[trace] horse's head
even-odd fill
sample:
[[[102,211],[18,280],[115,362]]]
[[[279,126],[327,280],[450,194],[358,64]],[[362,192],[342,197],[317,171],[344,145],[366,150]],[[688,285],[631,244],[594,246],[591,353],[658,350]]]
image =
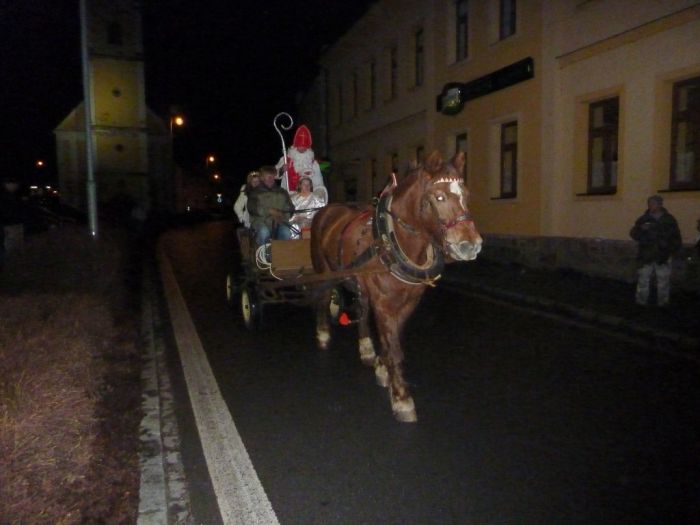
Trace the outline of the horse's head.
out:
[[[441,242],[445,254],[455,260],[469,261],[476,258],[481,249],[482,239],[476,228],[468,207],[469,192],[462,176],[465,159],[462,152],[456,154],[449,163],[444,163],[438,152],[433,152],[426,161],[423,167],[424,194],[421,203],[421,213],[426,221],[432,223],[434,236]]]

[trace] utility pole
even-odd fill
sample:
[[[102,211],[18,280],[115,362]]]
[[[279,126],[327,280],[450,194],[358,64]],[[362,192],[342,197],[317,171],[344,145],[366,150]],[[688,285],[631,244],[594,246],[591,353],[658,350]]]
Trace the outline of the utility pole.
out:
[[[90,230],[93,237],[97,237],[98,233],[97,210],[96,183],[94,176],[94,159],[92,113],[92,100],[90,90],[90,73],[88,43],[88,28],[86,0],[80,0],[81,43],[82,75],[83,79],[85,136],[86,158],[87,177],[86,181],[87,191],[88,217]]]

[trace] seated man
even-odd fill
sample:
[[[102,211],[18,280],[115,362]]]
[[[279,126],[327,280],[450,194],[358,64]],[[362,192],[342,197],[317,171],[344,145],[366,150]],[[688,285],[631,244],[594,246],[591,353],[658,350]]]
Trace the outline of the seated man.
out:
[[[291,232],[288,221],[294,208],[288,193],[276,184],[275,180],[276,170],[274,166],[263,166],[260,170],[262,183],[253,189],[248,196],[247,207],[250,216],[251,228],[255,231],[256,245],[261,246],[268,242],[271,237],[275,239],[287,240],[291,238]]]

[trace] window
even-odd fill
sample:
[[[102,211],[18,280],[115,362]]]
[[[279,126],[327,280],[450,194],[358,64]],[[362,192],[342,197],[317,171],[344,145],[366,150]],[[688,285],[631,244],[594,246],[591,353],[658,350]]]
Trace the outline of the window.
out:
[[[349,178],[344,180],[344,200],[347,202],[357,202],[358,196],[358,187],[356,178]]]
[[[516,0],[500,0],[499,19],[499,37],[501,41],[515,34],[516,30]]]
[[[513,198],[517,196],[517,166],[518,126],[517,121],[501,124],[501,131],[500,182],[500,198]]]
[[[342,124],[343,120],[343,93],[342,84],[339,83],[337,86],[337,124]]]
[[[353,72],[352,77],[352,113],[353,117],[357,117],[358,113],[358,103],[359,103],[358,99],[359,95],[358,90],[358,76],[356,72]]]
[[[414,80],[415,86],[421,86],[424,82],[424,63],[425,59],[424,46],[424,33],[422,28],[416,31],[415,36],[415,76]]]
[[[123,44],[122,29],[121,25],[117,22],[111,22],[107,28],[107,40],[108,44],[121,46]]]
[[[615,97],[589,104],[588,139],[588,174],[587,193],[592,194],[612,194],[616,192],[618,159],[618,132],[619,110],[619,97]]]
[[[468,0],[457,0],[456,5],[456,57],[457,61],[465,59],[468,57],[468,36],[469,38],[468,29]]]
[[[398,70],[397,49],[396,47],[392,47],[389,52],[390,78],[390,99],[396,98],[398,91]]]
[[[379,186],[380,181],[377,180],[378,176],[377,165],[377,161],[374,157],[370,161],[370,167],[371,187],[372,195],[376,197],[381,190]]]
[[[673,91],[672,136],[670,189],[700,189],[700,76],[674,84]]]
[[[423,146],[419,146],[416,148],[415,157],[417,166],[418,165],[422,165],[425,159],[425,150]]]
[[[455,153],[463,152],[465,156],[465,161],[462,175],[466,184],[467,178],[467,152],[468,138],[467,133],[461,133],[456,136],[455,145]]]
[[[369,108],[372,109],[376,107],[377,81],[376,67],[376,63],[374,60],[369,63]]]

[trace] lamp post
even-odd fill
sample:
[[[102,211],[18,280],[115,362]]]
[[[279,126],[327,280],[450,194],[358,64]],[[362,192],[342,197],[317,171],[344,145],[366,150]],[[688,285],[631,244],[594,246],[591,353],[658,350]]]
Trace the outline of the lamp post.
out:
[[[174,127],[178,127],[176,128],[183,127],[185,124],[185,120],[183,116],[178,114],[174,115],[171,115],[169,125],[170,131],[170,135],[173,136],[173,131]]]

